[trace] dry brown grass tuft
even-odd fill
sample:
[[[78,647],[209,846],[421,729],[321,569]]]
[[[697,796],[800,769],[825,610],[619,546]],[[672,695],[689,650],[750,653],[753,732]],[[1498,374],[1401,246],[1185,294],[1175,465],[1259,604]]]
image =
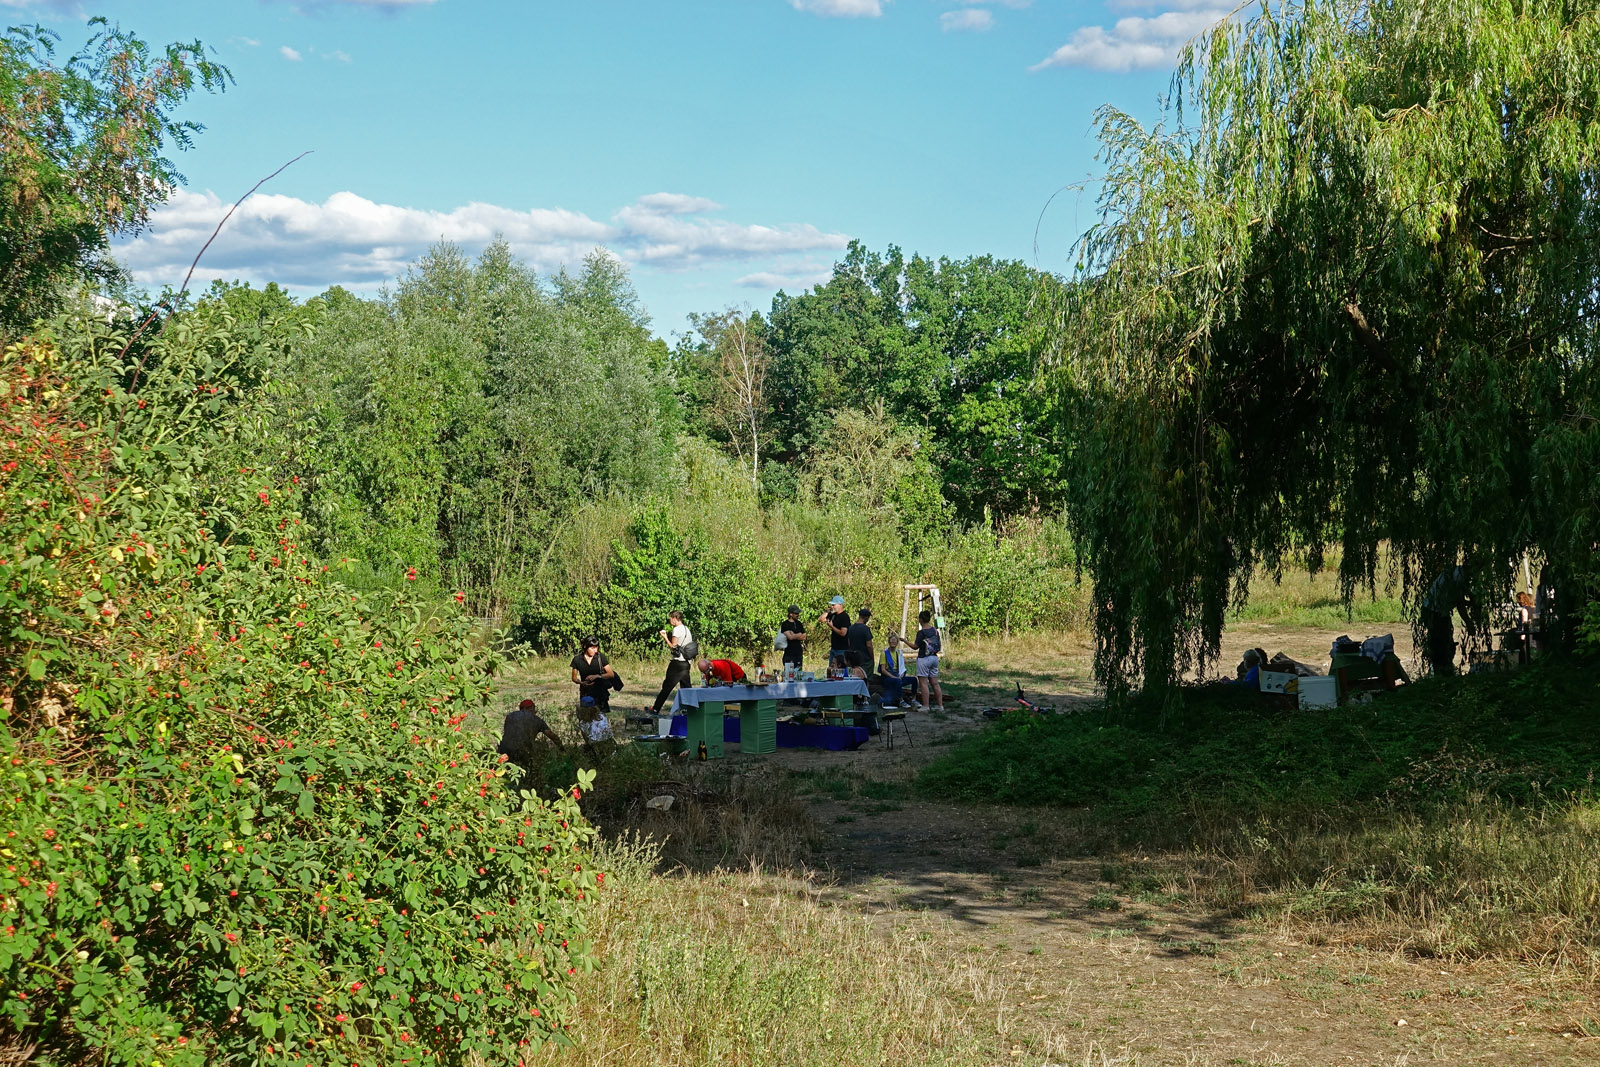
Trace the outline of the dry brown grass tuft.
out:
[[[659,857],[654,846],[633,838],[612,843],[601,860],[614,873],[615,887],[596,908],[593,927],[603,968],[583,989],[571,1034],[587,1062],[631,1066],[717,1063],[726,1065],[971,1064],[994,1061],[998,1038],[990,1027],[1005,986],[906,929],[885,930],[865,918],[822,904],[808,882],[760,869],[664,877],[653,875]],[[548,1049],[535,1063],[562,1063],[562,1053]]]

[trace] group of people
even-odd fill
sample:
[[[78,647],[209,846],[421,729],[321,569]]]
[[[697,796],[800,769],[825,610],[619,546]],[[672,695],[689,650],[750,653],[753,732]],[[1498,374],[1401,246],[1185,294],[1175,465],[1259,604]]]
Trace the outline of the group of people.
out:
[[[878,684],[884,709],[900,708],[914,679],[918,696],[912,700],[918,706],[944,708],[944,697],[939,678],[939,659],[942,653],[942,638],[929,610],[918,613],[919,628],[910,644],[915,657],[908,663],[905,646],[908,642],[895,632],[890,634],[880,659],[875,654],[875,636],[870,626],[871,609],[859,608],[853,622],[842,596],[835,596],[814,624],[829,639],[828,669]],[[670,656],[663,684],[650,708],[650,714],[659,715],[677,687],[689,683],[691,661],[699,668],[703,683],[734,684],[748,680],[745,672],[736,661],[699,657],[697,644],[680,611],[669,614],[669,627],[658,632]],[[812,636],[801,616],[801,606],[791,604],[775,635],[774,649],[781,652],[782,663],[797,675],[804,666],[806,645]]]
[[[842,596],[835,596],[815,624],[829,638],[828,669],[877,685],[883,709],[899,709],[908,699],[915,707],[944,709],[944,696],[938,674],[943,641],[930,611],[919,612],[919,628],[909,641],[891,632],[880,657],[875,656],[875,636],[870,625],[872,614],[869,608],[860,608],[852,621]],[[678,687],[689,685],[692,665],[700,671],[702,683],[736,684],[748,681],[745,670],[734,660],[701,657],[695,637],[679,611],[672,611],[658,635],[669,655],[664,680],[648,712],[660,716]],[[571,680],[578,690],[579,724],[584,741],[594,743],[612,737],[609,694],[622,690],[625,684],[602,650],[598,635],[589,635],[570,662]],[[561,743],[529,699],[507,717],[499,750],[517,763],[527,766],[533,758],[534,741],[542,735]],[[774,647],[782,653],[782,662],[798,675],[804,664],[806,643],[811,637],[798,605],[790,605],[775,636]],[[917,697],[908,696],[914,680]]]

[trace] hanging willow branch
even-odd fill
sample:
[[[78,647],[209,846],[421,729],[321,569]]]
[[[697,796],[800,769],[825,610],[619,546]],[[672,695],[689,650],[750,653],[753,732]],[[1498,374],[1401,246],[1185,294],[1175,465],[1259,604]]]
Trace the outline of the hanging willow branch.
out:
[[[1097,673],[1115,695],[1141,685],[1164,689],[1216,657],[1227,615],[1246,601],[1253,575],[1303,557],[1314,570],[1336,544],[1345,599],[1376,582],[1383,545],[1410,604],[1443,567],[1465,562],[1484,599],[1503,600],[1513,561],[1531,550],[1567,579],[1570,600],[1592,597],[1600,577],[1600,434],[1574,413],[1595,410],[1600,235],[1600,0],[1294,0],[1227,21],[1186,50],[1175,77],[1168,123],[1149,131],[1113,108],[1099,115],[1104,174],[1097,221],[1080,243],[1080,278],[1058,310],[1059,347],[1052,365],[1071,439],[1069,514],[1096,586]]]

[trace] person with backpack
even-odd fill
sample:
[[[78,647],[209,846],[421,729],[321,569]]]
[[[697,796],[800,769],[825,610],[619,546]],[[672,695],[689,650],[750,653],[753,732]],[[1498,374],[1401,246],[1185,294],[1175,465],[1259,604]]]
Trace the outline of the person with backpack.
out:
[[[918,616],[920,627],[915,636],[914,646],[917,654],[916,663],[916,672],[920,702],[925,710],[931,710],[930,699],[930,689],[940,711],[945,710],[944,697],[938,675],[939,657],[942,651],[942,639],[938,629],[932,625],[932,612],[923,609]]]
[[[657,631],[670,652],[668,668],[661,688],[650,710],[650,715],[659,715],[677,687],[690,685],[690,664],[698,658],[698,647],[689,628],[684,623],[681,611],[674,610],[668,615],[670,628]]]

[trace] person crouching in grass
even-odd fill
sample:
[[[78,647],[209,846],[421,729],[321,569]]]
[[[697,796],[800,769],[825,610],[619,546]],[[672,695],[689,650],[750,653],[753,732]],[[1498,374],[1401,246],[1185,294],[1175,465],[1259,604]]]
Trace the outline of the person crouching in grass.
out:
[[[557,750],[565,750],[564,744],[538,712],[535,701],[523,698],[517,709],[505,716],[498,752],[523,771],[512,788],[520,789],[533,788],[536,783],[538,765],[542,763],[540,737],[548,738]]]

